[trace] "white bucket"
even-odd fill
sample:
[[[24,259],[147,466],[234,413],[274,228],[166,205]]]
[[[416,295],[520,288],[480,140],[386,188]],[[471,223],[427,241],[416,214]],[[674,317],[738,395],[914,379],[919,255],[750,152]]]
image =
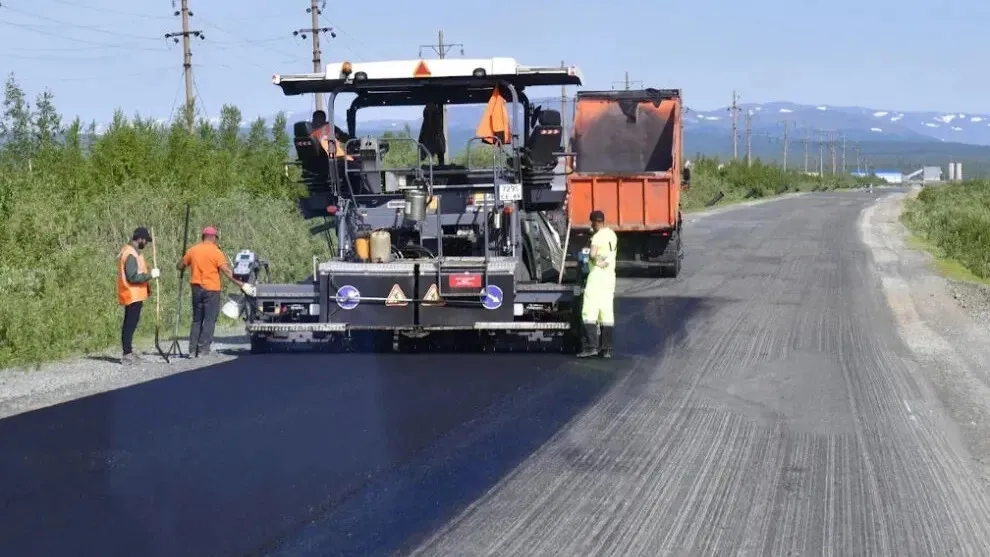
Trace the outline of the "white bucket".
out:
[[[231,319],[237,319],[240,314],[240,308],[238,302],[230,298],[222,307],[221,312],[227,317]]]

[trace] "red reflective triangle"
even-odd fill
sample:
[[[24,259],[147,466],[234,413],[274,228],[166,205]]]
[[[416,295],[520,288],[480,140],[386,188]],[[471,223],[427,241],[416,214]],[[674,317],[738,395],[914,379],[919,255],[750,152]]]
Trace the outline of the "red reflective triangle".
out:
[[[421,60],[418,65],[414,73],[414,77],[429,77],[432,75],[425,62]]]

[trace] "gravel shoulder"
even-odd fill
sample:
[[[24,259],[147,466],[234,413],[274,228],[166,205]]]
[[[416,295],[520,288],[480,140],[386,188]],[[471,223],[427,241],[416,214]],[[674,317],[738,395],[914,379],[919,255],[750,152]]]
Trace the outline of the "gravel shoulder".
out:
[[[233,324],[221,326],[218,322],[216,333],[215,354],[206,359],[173,358],[171,363],[165,363],[151,343],[136,343],[135,351],[147,361],[143,365],[125,367],[120,364],[119,348],[67,361],[49,363],[36,366],[0,370],[0,419],[64,402],[193,370],[233,359],[249,346],[243,330]],[[188,341],[180,340],[181,352],[188,354]],[[171,343],[171,338],[160,341],[165,350]]]
[[[915,188],[907,193],[891,194],[864,211],[859,222],[862,239],[873,253],[875,270],[896,320],[900,335],[918,363],[922,375],[934,388],[941,404],[956,424],[973,460],[976,470],[986,485],[990,486],[990,405],[990,331],[986,328],[990,320],[990,287],[944,278],[935,269],[935,259],[930,253],[909,246],[910,232],[898,221],[905,199],[918,193],[921,189]]]

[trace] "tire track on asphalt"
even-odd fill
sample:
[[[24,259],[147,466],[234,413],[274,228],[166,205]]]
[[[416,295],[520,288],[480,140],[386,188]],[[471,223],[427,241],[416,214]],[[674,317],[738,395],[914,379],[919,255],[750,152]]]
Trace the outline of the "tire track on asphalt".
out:
[[[827,194],[733,213],[733,219],[700,221],[714,233],[698,235],[687,251],[704,260],[665,290],[667,295],[729,300],[685,326],[687,333],[656,362],[628,375],[515,471],[417,548],[414,555],[518,554],[533,555],[873,555],[985,555],[990,513],[984,493],[971,491],[975,481],[957,441],[943,434],[945,421],[906,401],[925,399],[914,370],[906,362],[867,266],[869,260],[852,224],[869,194]]]

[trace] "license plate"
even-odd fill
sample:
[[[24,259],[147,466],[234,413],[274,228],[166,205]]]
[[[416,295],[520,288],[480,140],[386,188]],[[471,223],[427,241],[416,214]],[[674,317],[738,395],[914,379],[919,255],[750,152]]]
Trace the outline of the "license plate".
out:
[[[500,201],[505,202],[519,201],[523,199],[522,192],[522,183],[514,183],[512,184],[499,184],[499,197]]]
[[[481,288],[482,278],[480,274],[453,274],[448,276],[448,283],[451,288]]]

